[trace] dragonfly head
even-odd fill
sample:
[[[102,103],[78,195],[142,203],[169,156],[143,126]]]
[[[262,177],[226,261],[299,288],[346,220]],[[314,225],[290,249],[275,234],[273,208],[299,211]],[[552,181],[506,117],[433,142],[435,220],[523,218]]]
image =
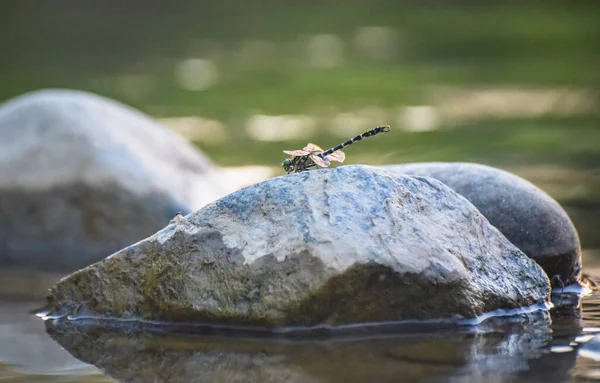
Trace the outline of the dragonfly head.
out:
[[[289,173],[293,170],[293,164],[292,160],[288,158],[289,159],[285,159],[282,163],[282,165],[285,171]]]

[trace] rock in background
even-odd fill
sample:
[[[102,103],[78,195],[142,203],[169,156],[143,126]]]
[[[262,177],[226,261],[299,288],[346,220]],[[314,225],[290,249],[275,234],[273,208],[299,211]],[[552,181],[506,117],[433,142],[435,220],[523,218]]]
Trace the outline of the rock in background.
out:
[[[187,214],[224,195],[228,191],[220,184],[215,166],[185,140],[138,111],[109,99],[83,92],[68,90],[44,90],[30,93],[0,104],[0,267],[12,266],[37,269],[74,270],[88,265],[128,245],[144,238],[165,226],[179,210]]]
[[[561,287],[578,282],[581,275],[581,251],[579,239],[576,229],[564,209],[546,193],[531,183],[511,173],[492,167],[470,163],[415,163],[401,165],[383,166],[387,170],[402,174],[415,175],[434,178],[444,183],[466,198],[477,207],[490,223],[500,230],[511,242],[543,267],[555,287]]]
[[[549,292],[548,279],[541,268],[512,244],[467,200],[442,183],[433,179],[394,174],[378,168],[365,166],[346,166],[278,177],[235,192],[186,217],[179,217],[158,233],[60,281],[48,295],[49,311],[59,315],[68,313],[101,316],[241,325],[290,326],[333,325],[413,319],[435,319],[455,317],[473,317],[497,309],[510,309],[546,302]]]

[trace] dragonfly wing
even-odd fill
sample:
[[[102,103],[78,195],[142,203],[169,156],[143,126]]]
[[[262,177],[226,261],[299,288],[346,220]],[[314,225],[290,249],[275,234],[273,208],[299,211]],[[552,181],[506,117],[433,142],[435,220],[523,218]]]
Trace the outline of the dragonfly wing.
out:
[[[312,161],[320,167],[328,167],[330,164],[329,160],[325,159],[322,158],[315,154],[312,154],[310,157]]]
[[[345,158],[345,153],[341,151],[336,151],[327,156],[326,158],[331,161],[344,162]]]
[[[301,156],[305,156],[310,154],[310,152],[303,150],[296,150],[292,151],[283,151],[284,153],[289,155],[298,157]]]
[[[308,143],[306,147],[303,148],[303,150],[310,152],[323,152],[324,150],[318,146],[312,143]]]

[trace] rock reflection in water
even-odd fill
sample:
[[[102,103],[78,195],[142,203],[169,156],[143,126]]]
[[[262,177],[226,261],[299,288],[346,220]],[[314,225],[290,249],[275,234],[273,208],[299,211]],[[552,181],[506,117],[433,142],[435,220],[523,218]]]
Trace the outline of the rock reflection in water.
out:
[[[134,331],[66,321],[47,322],[47,332],[76,358],[95,365],[111,377],[122,382],[282,382],[326,382],[397,381],[400,377],[403,382],[428,381],[467,381],[495,377],[494,381],[514,381],[527,375],[532,363],[539,364],[548,354],[544,351],[551,342],[551,325],[547,314],[540,313],[533,318],[529,316],[518,321],[492,319],[482,326],[449,331],[430,329],[377,336],[351,336],[304,340],[247,337],[243,339],[225,336],[166,334],[153,331]],[[546,374],[561,375],[570,369],[563,362],[544,366]],[[571,355],[562,355],[572,361],[563,361],[568,364],[575,363]]]

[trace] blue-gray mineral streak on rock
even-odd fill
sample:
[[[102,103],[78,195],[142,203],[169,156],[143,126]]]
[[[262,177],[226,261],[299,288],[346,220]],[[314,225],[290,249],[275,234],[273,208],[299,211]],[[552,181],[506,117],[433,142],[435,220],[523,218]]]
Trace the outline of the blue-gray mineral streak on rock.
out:
[[[581,346],[578,350],[578,354],[579,356],[591,359],[596,362],[600,362],[600,335],[596,334],[590,339]]]
[[[49,293],[48,302],[52,312],[161,320],[243,325],[286,326],[336,325],[414,319],[435,319],[455,317],[474,317],[491,310],[516,308],[546,302],[549,296],[549,282],[542,269],[506,239],[471,203],[442,183],[432,179],[399,175],[370,166],[347,166],[278,177],[237,191],[185,217],[178,217],[168,226],[154,235],[60,281]]]
[[[470,163],[415,163],[411,164],[384,166],[386,170],[409,175],[417,175],[434,178],[444,183],[465,197],[479,209],[483,215],[515,245],[541,265],[548,275],[554,287],[561,287],[578,282],[581,275],[581,252],[579,239],[576,229],[564,209],[546,193],[531,183],[511,173],[492,167]]]
[[[217,171],[209,160],[185,140],[140,112],[114,101],[88,93],[69,90],[44,90],[26,94],[0,104],[0,267],[10,266],[41,269],[74,270],[87,266],[111,253],[148,236],[165,226],[178,211],[187,212],[194,211],[226,194],[226,190],[219,184]]]

